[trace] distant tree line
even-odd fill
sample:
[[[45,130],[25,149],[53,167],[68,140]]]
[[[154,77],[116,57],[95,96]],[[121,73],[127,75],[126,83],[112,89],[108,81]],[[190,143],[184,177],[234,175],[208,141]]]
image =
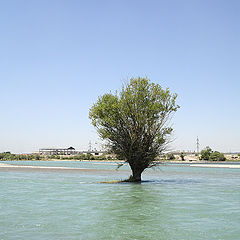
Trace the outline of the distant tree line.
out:
[[[56,158],[54,159],[70,160],[70,159],[73,160],[111,160],[116,158],[113,157],[104,155],[96,156],[95,156],[91,154],[79,154],[81,155],[65,156],[61,156],[57,155],[53,156],[49,156],[47,157],[53,159]]]
[[[206,148],[201,151],[200,156],[197,153],[194,155],[197,157],[199,156],[199,160],[212,161],[225,161],[227,160],[223,153],[217,151],[213,151],[210,147],[207,146]],[[160,156],[159,160],[163,160],[170,161],[176,160],[176,156],[172,153],[168,153]],[[185,161],[185,156],[187,155],[183,152],[179,154],[179,159],[177,156],[177,159],[182,160],[180,161]],[[237,154],[238,158],[240,158],[240,154]]]
[[[21,161],[38,160],[52,160],[50,159],[61,160],[108,160],[117,159],[111,156],[102,155],[98,156],[95,156],[91,154],[84,154],[67,156],[53,155],[49,155],[31,154],[13,154],[9,152],[3,152],[5,153],[0,153],[0,161],[16,161],[23,160]]]
[[[9,152],[3,152],[5,153],[0,153],[0,160],[3,161],[9,161],[26,160],[40,160],[41,158],[42,157],[38,154],[12,154]]]
[[[91,154],[70,155],[66,156],[58,155],[51,155],[29,154],[13,154],[9,152],[3,152],[5,153],[0,153],[0,161],[24,161],[45,160],[80,160],[78,161],[85,160],[124,160],[119,158],[113,156],[105,155],[95,156]],[[213,151],[210,147],[206,147],[206,148],[202,150],[199,158],[200,160],[211,161],[224,161],[227,159],[226,158],[223,153],[221,153],[217,151]],[[165,161],[172,160],[176,160],[175,154],[171,153],[167,153],[169,154],[164,154],[160,156],[159,156],[158,160],[167,160]],[[181,152],[180,156],[180,160],[184,161],[185,154]],[[238,154],[238,158],[240,158],[240,154]]]

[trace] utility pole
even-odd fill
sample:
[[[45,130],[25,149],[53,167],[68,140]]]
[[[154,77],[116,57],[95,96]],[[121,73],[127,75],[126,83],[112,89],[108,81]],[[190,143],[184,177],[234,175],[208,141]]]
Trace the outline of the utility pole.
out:
[[[199,147],[200,143],[199,145],[199,139],[197,135],[197,142],[196,140],[197,150],[197,154],[199,154]]]
[[[92,151],[92,145],[90,140],[89,143],[88,151]]]

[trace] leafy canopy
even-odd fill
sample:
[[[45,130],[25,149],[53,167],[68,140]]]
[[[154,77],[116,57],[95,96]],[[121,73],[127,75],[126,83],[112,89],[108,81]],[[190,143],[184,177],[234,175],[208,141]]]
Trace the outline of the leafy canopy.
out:
[[[204,160],[219,161],[225,161],[226,159],[223,153],[217,152],[219,151],[214,151],[209,147],[208,146],[203,150],[201,152],[201,159]]]
[[[139,167],[144,169],[150,166],[150,164],[161,151],[163,150],[169,135],[172,131],[172,128],[168,127],[167,123],[171,114],[177,110],[179,106],[176,105],[176,101],[177,95],[170,93],[169,89],[164,90],[159,84],[150,83],[150,80],[146,78],[131,78],[129,84],[123,86],[120,92],[114,94],[110,93],[99,97],[97,101],[90,110],[89,115],[93,125],[97,128],[99,135],[102,139],[107,140],[108,146],[118,157],[125,159],[131,166],[136,165]]]
[[[201,159],[204,160],[209,160],[210,159],[210,155],[214,152],[212,150],[208,145],[206,148],[201,151]]]

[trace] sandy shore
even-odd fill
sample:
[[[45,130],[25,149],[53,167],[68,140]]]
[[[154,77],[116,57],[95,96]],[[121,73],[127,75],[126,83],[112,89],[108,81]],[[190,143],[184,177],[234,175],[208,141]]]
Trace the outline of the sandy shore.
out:
[[[2,171],[19,170],[28,171],[26,170],[32,171],[36,170],[37,171],[48,171],[46,170],[53,171],[71,171],[94,172],[103,171],[108,172],[113,170],[103,169],[105,170],[99,169],[80,168],[64,167],[57,167],[39,166],[19,165],[14,165],[2,163],[0,163],[0,170]],[[240,169],[240,164],[207,164],[201,163],[203,164],[195,164],[197,163],[193,164],[187,165],[192,167],[217,168],[233,168]],[[93,162],[93,164],[96,164],[117,165],[117,163],[97,162]]]
[[[4,164],[0,163],[0,167],[5,168],[17,168],[15,167],[20,168],[33,168],[48,169],[78,169],[83,170],[87,168],[77,168],[61,167],[54,167],[38,166],[34,166],[20,165],[16,165]]]
[[[0,170],[3,171],[19,170],[28,171],[66,171],[83,172],[100,172],[98,171],[104,172],[108,172],[113,170],[103,169],[105,170],[99,169],[79,168],[63,167],[54,167],[40,166],[36,166],[18,165],[12,165],[8,164],[0,163]]]
[[[240,164],[238,165],[222,164],[192,164],[189,166],[196,167],[201,167],[216,168],[240,168]]]

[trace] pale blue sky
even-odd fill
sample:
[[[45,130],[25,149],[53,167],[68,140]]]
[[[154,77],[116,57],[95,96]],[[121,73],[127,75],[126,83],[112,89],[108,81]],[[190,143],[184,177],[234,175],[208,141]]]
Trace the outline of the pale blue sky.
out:
[[[179,94],[178,103],[181,107],[172,120],[175,131],[172,149],[196,150],[196,137],[199,136],[201,147],[209,146],[218,151],[240,151],[239,105],[240,101],[240,1],[202,0],[157,0],[108,0],[85,1],[61,0],[0,0],[0,81],[1,85],[0,104],[1,109],[0,128],[0,151],[25,152],[37,151],[40,147],[64,147],[73,146],[78,149],[87,149],[89,140],[99,142],[97,135],[88,118],[88,111],[99,95],[118,89],[127,78],[147,75],[152,81],[170,89]]]

